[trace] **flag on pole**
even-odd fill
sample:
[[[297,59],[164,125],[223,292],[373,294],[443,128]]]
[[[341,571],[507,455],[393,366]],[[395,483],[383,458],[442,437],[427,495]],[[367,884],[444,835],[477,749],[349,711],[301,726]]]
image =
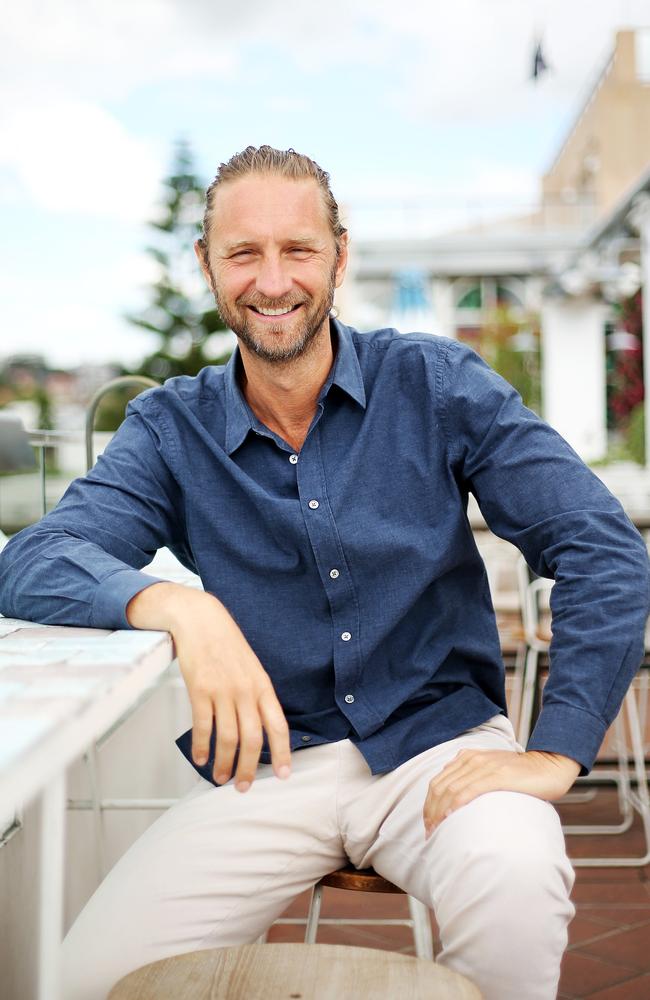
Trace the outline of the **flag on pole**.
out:
[[[533,80],[537,80],[549,68],[542,51],[541,40],[537,40],[533,58],[532,74],[531,75]]]

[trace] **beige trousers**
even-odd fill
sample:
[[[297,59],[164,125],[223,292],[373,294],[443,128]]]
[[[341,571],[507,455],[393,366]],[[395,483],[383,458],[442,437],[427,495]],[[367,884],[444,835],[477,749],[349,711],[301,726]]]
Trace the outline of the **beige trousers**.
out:
[[[230,783],[218,788],[203,779],[141,836],[109,873],[70,929],[63,946],[65,1000],[104,1000],[111,986],[130,970],[160,958],[198,949],[253,942],[296,897],[323,876],[351,860],[359,868],[369,866],[435,910],[443,948],[436,960],[474,980],[487,1000],[552,1000],[556,995],[560,961],[567,942],[567,926],[575,910],[568,898],[575,877],[567,857],[557,813],[551,805],[531,796],[510,792],[487,793],[449,816],[425,842],[422,812],[429,781],[461,748],[516,749],[510,722],[499,715],[458,738],[425,751],[389,773],[373,776],[360,752],[349,740],[303,749],[292,754],[292,775],[285,782],[276,778],[270,765],[261,765],[250,791],[241,795]]]

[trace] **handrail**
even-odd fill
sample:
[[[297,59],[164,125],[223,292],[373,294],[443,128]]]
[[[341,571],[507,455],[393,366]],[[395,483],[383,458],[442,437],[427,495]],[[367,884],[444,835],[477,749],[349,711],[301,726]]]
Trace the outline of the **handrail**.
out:
[[[38,449],[39,459],[39,473],[41,492],[41,512],[43,517],[47,512],[45,453],[46,448],[68,443],[81,442],[85,434],[86,472],[90,471],[93,464],[92,448],[95,418],[98,405],[102,398],[113,389],[137,384],[144,388],[157,387],[161,384],[146,376],[134,375],[125,375],[113,379],[103,384],[93,395],[86,411],[85,431],[57,430],[45,430],[41,429],[27,430],[30,445]]]
[[[113,379],[101,386],[94,394],[88,406],[86,413],[85,434],[86,456],[86,472],[90,471],[93,465],[92,440],[95,416],[99,403],[106,394],[116,388],[131,385],[141,385],[146,388],[159,387],[160,383],[146,376],[132,375],[125,375]]]

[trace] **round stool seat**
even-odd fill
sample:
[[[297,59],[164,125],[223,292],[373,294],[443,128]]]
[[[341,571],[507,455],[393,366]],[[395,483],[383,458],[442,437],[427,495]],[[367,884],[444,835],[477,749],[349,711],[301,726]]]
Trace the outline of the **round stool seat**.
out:
[[[318,884],[328,887],[368,892],[393,893],[405,893],[402,889],[375,872],[373,868],[359,869],[350,864],[321,878]]]
[[[252,1000],[339,1000],[343,997],[353,997],[365,1000],[422,1000],[425,996],[442,1000],[481,1000],[479,990],[465,978],[431,962],[394,952],[343,945],[289,943],[265,943],[195,951],[154,962],[130,973],[119,981],[110,992],[108,1000]]]

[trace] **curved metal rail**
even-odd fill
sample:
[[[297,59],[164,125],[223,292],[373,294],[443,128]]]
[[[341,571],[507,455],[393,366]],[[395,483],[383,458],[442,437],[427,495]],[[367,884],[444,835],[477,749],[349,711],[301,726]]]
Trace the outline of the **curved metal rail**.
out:
[[[145,388],[157,387],[161,384],[146,376],[130,375],[116,377],[103,385],[94,394],[89,404],[86,412],[85,435],[86,459],[86,472],[90,471],[93,465],[93,445],[92,440],[94,429],[94,424],[97,408],[104,396],[114,389],[128,386],[141,385]]]

